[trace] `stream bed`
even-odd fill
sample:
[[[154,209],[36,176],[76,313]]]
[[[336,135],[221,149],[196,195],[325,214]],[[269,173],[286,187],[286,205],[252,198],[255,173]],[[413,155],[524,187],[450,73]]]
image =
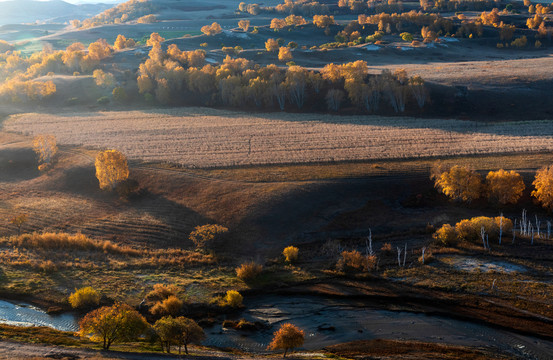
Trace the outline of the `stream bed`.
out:
[[[401,340],[412,340],[460,345],[464,346],[491,347],[505,351],[524,359],[553,359],[553,342],[545,341],[474,323],[438,316],[429,316],[422,314],[370,309],[361,302],[354,302],[313,297],[262,296],[257,298],[247,299],[243,304],[248,308],[236,319],[243,318],[252,322],[258,321],[267,324],[269,328],[255,332],[246,332],[223,328],[220,323],[210,329],[206,329],[206,345],[222,347],[231,347],[253,352],[265,352],[273,333],[282,323],[290,322],[305,330],[305,339],[304,348],[308,350],[317,350],[326,346],[350,341],[374,339],[379,338]]]
[[[76,316],[72,313],[67,313],[52,315],[48,314],[44,311],[34,306],[20,302],[14,303],[6,301],[0,300],[0,323],[5,324],[19,326],[45,326],[53,328],[57,330],[66,331],[78,331],[78,322]]]
[[[304,349],[317,350],[330,345],[357,340],[378,339],[413,340],[476,347],[491,347],[510,353],[521,359],[553,359],[553,342],[538,339],[470,322],[439,316],[430,316],[410,312],[379,310],[373,309],[360,302],[305,296],[286,296],[268,295],[253,297],[245,300],[246,309],[234,319],[243,318],[251,322],[260,322],[266,325],[263,330],[248,332],[223,328],[220,320],[215,326],[206,329],[206,339],[202,344],[210,346],[237,348],[249,352],[264,353],[274,333],[282,323],[290,322],[305,330]],[[0,323],[21,326],[45,326],[64,331],[78,331],[78,318],[72,313],[50,315],[42,310],[31,305],[0,300]]]

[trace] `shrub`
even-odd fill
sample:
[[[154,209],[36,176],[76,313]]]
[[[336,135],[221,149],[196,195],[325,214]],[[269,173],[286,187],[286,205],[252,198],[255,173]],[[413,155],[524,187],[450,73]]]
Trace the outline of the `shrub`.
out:
[[[260,275],[263,269],[262,265],[258,264],[254,262],[248,262],[250,263],[245,263],[240,266],[241,267],[236,268],[237,277],[244,281],[249,281],[254,279]]]
[[[153,315],[177,315],[181,310],[184,303],[173,294],[165,299],[154,304],[150,311]]]
[[[475,217],[473,218],[463,220],[455,225],[455,230],[458,238],[470,241],[477,242],[481,240],[481,229],[483,227],[487,235],[491,238],[498,238],[501,222],[503,229],[503,234],[511,231],[513,226],[512,221],[504,217],[497,217],[493,218],[487,217]]]
[[[393,248],[391,244],[390,243],[386,243],[381,247],[381,251],[385,253],[393,253]]]
[[[231,307],[238,307],[242,306],[243,297],[238,291],[232,290],[228,290],[224,298],[224,300],[225,304]]]
[[[412,42],[414,39],[412,34],[407,32],[404,32],[400,34],[400,38],[401,37],[403,41],[410,42]]]
[[[85,288],[76,289],[75,292],[70,295],[68,300],[73,309],[85,309],[94,307],[99,305],[100,301],[100,294],[96,290],[91,287],[83,287]]]
[[[173,285],[167,285],[159,283],[158,284],[154,284],[153,289],[146,296],[146,300],[151,301],[161,301],[168,298],[168,297],[176,295],[177,291],[177,288]]]
[[[283,255],[285,256],[285,260],[290,263],[292,263],[296,261],[298,257],[299,250],[297,247],[291,246],[287,246],[283,251]]]
[[[457,238],[457,234],[455,228],[448,224],[445,224],[433,234],[433,238],[438,241],[441,245],[443,245],[447,246],[452,245],[456,242]]]
[[[343,251],[337,265],[338,270],[347,272],[356,271],[361,271],[367,269],[367,259],[358,251],[355,250],[351,251]]]
[[[215,239],[219,235],[228,232],[227,228],[223,226],[215,224],[205,224],[207,225],[198,226],[190,233],[189,238],[196,246],[198,248],[202,248],[207,246],[211,244]]]

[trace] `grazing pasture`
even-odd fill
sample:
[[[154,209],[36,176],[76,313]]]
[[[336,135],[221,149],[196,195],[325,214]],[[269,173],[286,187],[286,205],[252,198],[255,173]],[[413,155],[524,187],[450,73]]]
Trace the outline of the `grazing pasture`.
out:
[[[77,145],[101,149],[114,148],[123,152],[132,160],[173,163],[188,167],[206,168],[250,165],[421,158],[479,154],[513,153],[547,151],[553,150],[553,121],[544,120],[539,121],[480,123],[457,120],[402,118],[388,118],[376,116],[338,116],[318,114],[292,114],[286,113],[254,114],[199,108],[174,109],[149,111],[123,111],[83,113],[41,114],[30,113],[12,116],[4,124],[4,130],[30,135],[54,134],[60,144]]]

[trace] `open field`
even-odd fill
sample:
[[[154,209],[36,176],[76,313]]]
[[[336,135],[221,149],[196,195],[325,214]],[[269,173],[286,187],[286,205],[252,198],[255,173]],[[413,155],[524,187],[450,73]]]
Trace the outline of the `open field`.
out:
[[[76,145],[101,149],[115,148],[127,155],[129,159],[150,162],[169,162],[187,167],[204,168],[249,165],[347,161],[438,157],[478,154],[513,153],[547,151],[553,150],[553,121],[541,121],[491,123],[485,124],[458,120],[401,118],[388,118],[369,116],[339,116],[312,114],[251,114],[199,108],[182,108],[168,110],[49,114],[26,114],[13,116],[4,122],[4,129],[29,135],[54,134],[61,144]]]

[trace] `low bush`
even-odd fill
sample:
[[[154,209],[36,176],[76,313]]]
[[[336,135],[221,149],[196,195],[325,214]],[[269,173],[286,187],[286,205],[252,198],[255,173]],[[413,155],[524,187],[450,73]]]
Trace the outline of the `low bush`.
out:
[[[156,302],[150,310],[150,312],[154,315],[160,316],[171,315],[175,316],[179,314],[183,306],[183,302],[174,295],[172,295],[167,298],[161,301]]]
[[[262,265],[258,264],[254,262],[251,262],[247,263],[241,264],[241,266],[236,268],[236,271],[237,277],[244,281],[250,281],[258,277],[261,273],[263,269]]]
[[[285,258],[286,262],[292,263],[296,261],[298,257],[299,251],[300,250],[296,247],[292,246],[288,246],[283,250],[283,254]]]
[[[232,307],[242,307],[243,297],[238,291],[233,290],[228,290],[224,298],[224,303],[229,306]]]
[[[76,289],[76,291],[69,296],[69,302],[73,309],[89,309],[99,305],[100,301],[100,294],[96,290],[91,287],[83,287],[85,288]]]
[[[454,227],[448,224],[445,224],[433,234],[433,238],[441,245],[448,246],[453,245],[457,240],[457,235],[456,231]]]

